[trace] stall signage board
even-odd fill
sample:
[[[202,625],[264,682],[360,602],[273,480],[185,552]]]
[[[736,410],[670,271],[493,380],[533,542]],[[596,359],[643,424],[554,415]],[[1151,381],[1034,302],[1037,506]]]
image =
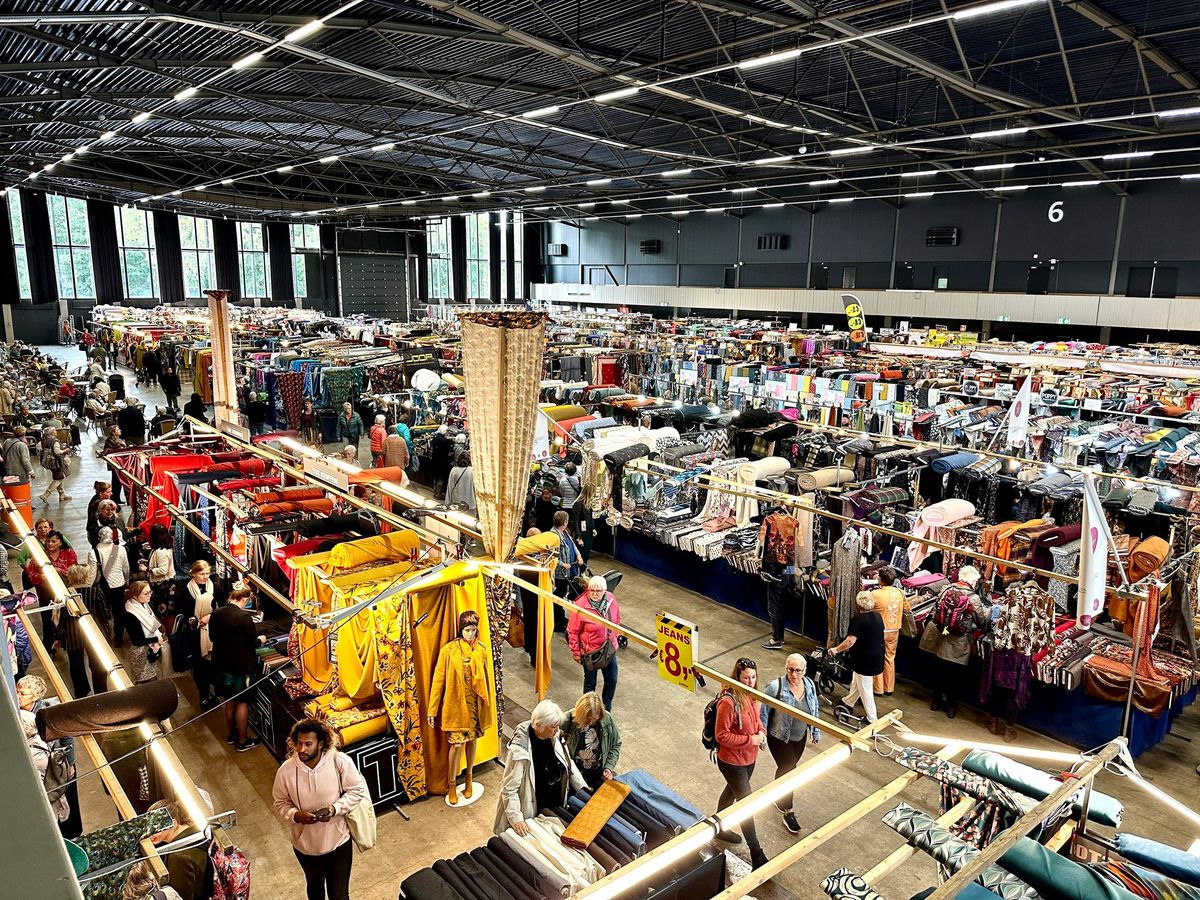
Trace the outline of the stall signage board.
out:
[[[303,461],[303,468],[304,472],[326,483],[344,490],[349,490],[348,474],[330,465],[322,459],[306,457]]]
[[[1101,411],[1103,407],[1103,401],[1099,398],[1086,398],[1083,402],[1083,408],[1086,410],[1090,410]]]
[[[232,437],[245,443],[251,443],[251,436],[249,428],[236,423],[226,421],[222,421],[219,425],[219,430],[224,433]]]
[[[662,612],[656,616],[656,634],[658,669],[659,677],[692,692],[696,691],[694,667],[696,658],[697,628],[691,623]]]

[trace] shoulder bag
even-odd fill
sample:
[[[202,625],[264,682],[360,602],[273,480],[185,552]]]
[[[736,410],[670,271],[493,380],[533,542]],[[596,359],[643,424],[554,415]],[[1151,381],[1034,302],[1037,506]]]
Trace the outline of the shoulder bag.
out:
[[[377,838],[377,822],[370,795],[368,790],[362,800],[344,816],[352,839],[360,851],[370,850],[375,846]],[[333,760],[338,777],[339,789],[339,797],[345,792],[342,783],[341,770],[337,763],[337,755]]]

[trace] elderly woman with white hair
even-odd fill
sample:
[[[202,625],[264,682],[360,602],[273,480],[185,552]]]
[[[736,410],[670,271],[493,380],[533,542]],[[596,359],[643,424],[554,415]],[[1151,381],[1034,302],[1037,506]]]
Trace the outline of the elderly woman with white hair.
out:
[[[884,630],[882,617],[875,609],[874,595],[862,590],[855,597],[856,613],[851,619],[847,636],[841,643],[829,650],[833,656],[848,651],[848,663],[853,674],[851,688],[841,703],[852,710],[861,699],[868,721],[874,722],[878,719],[874,696],[874,677],[882,673],[884,666]]]
[[[759,703],[759,711],[762,724],[767,734],[767,746],[776,764],[775,779],[779,778],[796,768],[810,736],[815,746],[820,741],[820,732],[818,728],[765,703]],[[819,719],[819,695],[814,683],[806,674],[807,660],[801,653],[793,653],[786,658],[785,674],[768,683],[762,690],[765,694],[802,712],[814,719]],[[782,814],[785,827],[793,834],[800,834],[800,827],[794,813],[793,794],[779,799],[775,804]]]
[[[964,678],[969,660],[973,631],[988,626],[989,618],[976,591],[981,578],[980,572],[973,566],[967,565],[960,569],[955,582],[943,590],[936,600],[928,618],[919,645],[920,649],[934,654],[935,662],[931,711],[943,710],[951,720],[956,716],[960,683]]]
[[[583,666],[583,692],[595,691],[599,673],[603,672],[604,682],[601,694],[605,708],[611,711],[618,679],[617,636],[615,632],[591,618],[576,612],[571,615],[567,625],[567,640],[574,659]],[[620,609],[615,597],[608,589],[606,579],[600,575],[589,578],[587,589],[574,603],[579,609],[589,611],[614,624],[620,624]]]
[[[34,713],[22,708],[19,714],[28,750],[40,779],[44,783],[51,759],[52,750],[45,740],[39,736]],[[70,807],[66,792],[65,791],[49,803],[60,826],[70,818]]]
[[[582,788],[585,783],[577,767],[573,765],[560,729],[565,717],[561,708],[551,701],[543,700],[534,707],[529,721],[517,725],[508,746],[508,758],[502,778],[493,832],[498,835],[510,828],[523,838],[529,831],[526,821],[536,818],[542,809],[562,806],[571,790]]]

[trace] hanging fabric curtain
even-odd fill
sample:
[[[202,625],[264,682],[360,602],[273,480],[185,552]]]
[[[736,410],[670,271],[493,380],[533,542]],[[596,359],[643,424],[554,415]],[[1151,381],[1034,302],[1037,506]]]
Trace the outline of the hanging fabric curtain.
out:
[[[519,533],[529,475],[545,327],[545,314],[525,311],[467,312],[461,315],[463,368],[466,381],[467,413],[480,526],[486,551],[494,560],[506,561]]]
[[[121,304],[125,299],[115,218],[113,205],[99,200],[87,200],[87,216],[92,252],[92,263],[97,302],[101,304]]]
[[[537,634],[535,668],[535,689],[539,700],[544,699],[550,688],[553,627],[553,602],[539,597],[538,606],[538,621],[524,623],[526,628],[537,627]],[[554,564],[557,559],[559,544],[559,535],[553,531],[522,539],[517,542],[515,556],[525,559],[537,556],[549,556],[548,562],[537,574],[536,584],[543,592],[552,593]]]

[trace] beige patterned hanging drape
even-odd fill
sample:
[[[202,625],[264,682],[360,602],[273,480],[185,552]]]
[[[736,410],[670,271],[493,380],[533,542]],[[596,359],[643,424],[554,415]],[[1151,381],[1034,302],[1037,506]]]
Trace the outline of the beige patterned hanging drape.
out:
[[[487,553],[496,561],[507,561],[519,535],[528,484],[544,343],[545,314],[521,310],[461,313],[461,337],[474,482],[480,528]]]

